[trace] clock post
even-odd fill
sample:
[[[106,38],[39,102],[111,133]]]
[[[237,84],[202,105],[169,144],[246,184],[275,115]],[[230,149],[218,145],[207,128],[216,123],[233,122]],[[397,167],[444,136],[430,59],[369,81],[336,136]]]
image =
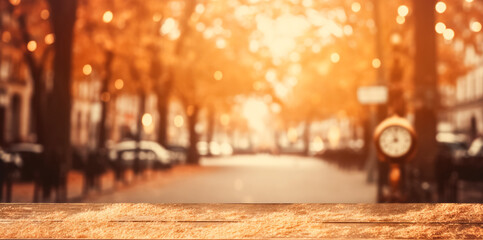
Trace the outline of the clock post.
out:
[[[383,199],[387,202],[399,202],[404,201],[404,195],[401,189],[401,179],[404,175],[402,172],[405,163],[411,160],[415,152],[416,140],[416,136],[413,126],[404,118],[400,117],[397,115],[393,115],[380,123],[376,128],[374,134],[374,141],[378,154],[378,158],[381,163],[387,163],[388,167],[387,175],[381,174],[384,171],[379,171],[379,183],[384,182],[381,180],[387,180],[389,187],[389,192]],[[378,193],[382,193],[382,184],[378,184]]]

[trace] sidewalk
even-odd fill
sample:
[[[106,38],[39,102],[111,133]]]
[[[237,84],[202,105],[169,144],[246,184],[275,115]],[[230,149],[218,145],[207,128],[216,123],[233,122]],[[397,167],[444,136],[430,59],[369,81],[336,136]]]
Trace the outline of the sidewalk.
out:
[[[73,170],[68,173],[67,180],[67,196],[68,202],[78,202],[85,197],[83,193],[84,187],[85,182],[83,173],[79,171]],[[32,182],[15,182],[12,187],[12,203],[30,203],[33,201],[34,183]],[[101,193],[114,190],[115,184],[114,173],[113,171],[109,171],[101,176],[100,181]],[[132,184],[134,178],[132,170],[128,170],[125,175],[127,180],[128,184]],[[148,177],[152,174],[150,171],[147,171],[142,174]],[[55,191],[53,191],[52,199],[55,199]],[[87,194],[91,194],[93,190],[92,190]]]

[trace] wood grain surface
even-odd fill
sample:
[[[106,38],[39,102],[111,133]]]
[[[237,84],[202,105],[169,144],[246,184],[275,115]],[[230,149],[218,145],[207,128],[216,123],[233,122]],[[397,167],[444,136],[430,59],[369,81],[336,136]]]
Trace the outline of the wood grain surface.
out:
[[[272,239],[282,238],[309,239],[315,238],[324,239],[418,239],[422,238],[437,239],[483,239],[483,204],[477,204],[0,204],[0,238],[51,238],[132,239],[136,238],[151,239]]]

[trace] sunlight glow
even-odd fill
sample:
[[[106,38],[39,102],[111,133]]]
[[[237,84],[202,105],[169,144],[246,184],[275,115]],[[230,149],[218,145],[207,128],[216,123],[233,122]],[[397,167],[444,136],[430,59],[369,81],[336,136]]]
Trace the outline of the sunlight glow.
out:
[[[8,43],[11,39],[11,33],[8,31],[4,31],[2,34],[2,41],[6,43]]]
[[[275,70],[273,69],[271,69],[267,71],[265,75],[265,79],[269,82],[273,83],[274,82],[277,80],[277,74]]]
[[[108,23],[112,21],[113,19],[113,13],[110,11],[106,11],[103,15],[102,20],[103,18],[103,22]]]
[[[476,21],[472,21],[470,25],[470,27],[471,31],[476,32],[480,32],[482,28],[482,24],[480,22]]]
[[[340,130],[338,126],[334,125],[330,127],[328,133],[328,138],[329,142],[332,147],[337,147],[339,144],[341,136]]]
[[[353,4],[352,2],[351,9],[352,11],[356,13],[360,11],[361,9],[361,4],[358,2],[354,2]]]
[[[223,38],[218,38],[216,41],[216,46],[218,49],[222,49],[226,48],[227,44],[225,39]]]
[[[84,65],[82,70],[84,75],[88,76],[89,75],[92,73],[92,66],[89,64],[85,64],[87,65]]]
[[[331,61],[334,63],[338,63],[340,60],[340,55],[337,53],[332,53],[330,57]]]
[[[402,40],[401,37],[401,35],[397,33],[393,33],[390,38],[391,42],[392,43],[396,45],[400,44]]]
[[[446,26],[444,23],[440,22],[439,22],[437,23],[436,23],[435,27],[435,31],[439,34],[443,34],[444,30],[445,32]]]
[[[196,13],[201,14],[205,11],[205,6],[201,3],[200,3],[196,5],[195,9]]]
[[[32,41],[34,40],[30,41],[29,41],[27,45],[27,47],[28,51],[33,52],[37,49],[37,45],[36,41]]]
[[[444,13],[446,11],[447,7],[445,3],[441,1],[437,2],[435,6],[435,10],[439,13]]]
[[[117,90],[121,90],[124,86],[124,81],[121,79],[117,79],[116,81],[115,79],[114,85]]]
[[[287,132],[287,136],[288,140],[292,143],[295,143],[297,141],[298,137],[298,132],[296,128],[289,128]]]
[[[10,3],[14,6],[16,6],[20,4],[21,0],[10,0]]]
[[[153,118],[151,114],[147,113],[145,113],[142,117],[142,122],[143,126],[147,127],[148,126],[152,125],[153,123]]]
[[[184,124],[184,118],[180,115],[176,115],[174,118],[174,123],[175,127],[179,128],[183,126]]]
[[[222,114],[220,117],[220,124],[221,122],[222,126],[226,126],[224,127],[228,126],[229,122],[230,124],[230,116],[227,114]]]
[[[399,6],[397,11],[398,11],[399,16],[405,17],[407,16],[409,12],[409,8],[405,5],[400,5],[402,6]]]
[[[47,20],[50,16],[50,14],[49,10],[45,9],[44,9],[40,12],[40,16],[43,20]]]
[[[250,52],[254,53],[258,52],[260,46],[259,45],[258,41],[254,40],[251,40],[249,44],[249,48]]]
[[[324,143],[321,137],[320,136],[316,136],[313,140],[312,145],[314,151],[318,152],[323,150],[324,148]]]
[[[213,77],[216,81],[219,81],[223,79],[223,73],[220,71],[215,71]]]
[[[170,40],[174,40],[178,39],[180,35],[180,31],[178,28],[178,23],[172,18],[167,18],[161,27],[160,32],[163,35],[167,35]]]
[[[444,39],[448,40],[448,41],[453,39],[455,35],[455,34],[454,30],[450,29],[451,28],[446,28],[443,33],[443,35]]]
[[[353,28],[349,25],[345,25],[343,29],[345,35],[349,36],[353,34]]]
[[[377,69],[380,68],[381,64],[381,63],[380,59],[376,58],[374,60],[373,58],[372,64],[373,68]]]
[[[153,15],[152,20],[155,22],[160,22],[162,18],[162,15],[158,13],[157,13]]]
[[[262,45],[267,47],[275,59],[288,57],[289,53],[293,51],[297,45],[295,39],[303,35],[310,25],[306,18],[302,16],[298,16],[287,14],[282,15],[275,19],[259,13],[256,18],[257,29],[263,33],[261,41]],[[257,46],[253,45],[250,50],[257,50]]]
[[[258,99],[254,98],[250,98],[245,101],[243,107],[243,115],[253,129],[262,131],[266,128],[265,123],[265,119],[267,116],[269,112],[268,106],[262,101]]]
[[[55,34],[50,33],[48,34],[44,37],[44,42],[48,45],[49,45],[53,44],[55,40],[54,35]]]

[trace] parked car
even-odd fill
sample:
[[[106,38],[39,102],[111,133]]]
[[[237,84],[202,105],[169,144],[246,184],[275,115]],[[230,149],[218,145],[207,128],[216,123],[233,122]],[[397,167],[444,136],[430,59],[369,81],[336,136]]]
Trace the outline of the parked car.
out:
[[[22,167],[22,161],[20,157],[16,154],[11,154],[6,152],[2,149],[0,149],[0,202],[4,201],[7,202],[11,202],[12,190],[12,184],[18,169]],[[4,191],[3,190],[5,184],[6,190],[6,195],[5,200],[3,196]]]
[[[483,181],[483,138],[477,138],[471,143],[468,149],[464,141],[459,141],[455,139],[451,140],[442,141],[438,138],[438,154],[435,164],[435,169],[438,185],[438,193],[439,201],[444,202],[448,201],[453,202],[457,201],[458,197],[458,181]]]
[[[204,141],[201,141],[197,143],[197,150],[200,156],[204,156],[209,155],[209,151],[210,151],[208,142]]]
[[[209,143],[209,148],[211,155],[216,156],[229,156],[233,154],[233,150],[232,146],[228,143],[226,142],[220,143],[213,141]]]
[[[452,164],[457,164],[467,154],[468,146],[467,142],[466,137],[461,135],[450,133],[438,133],[436,139],[437,139],[438,147],[439,154],[446,154],[445,151],[451,159]]]
[[[228,156],[232,155],[234,151],[232,146],[229,143],[225,142],[221,143],[221,144],[215,141],[208,142],[204,141],[201,141],[197,143],[197,149],[200,156]]]
[[[41,169],[42,165],[42,155],[43,149],[42,145],[31,143],[20,143],[12,145],[9,149],[9,153],[18,155],[21,159],[22,163],[20,170],[20,180],[25,181],[32,181],[37,180],[38,182],[39,173]]]
[[[121,162],[124,167],[137,168],[166,168],[171,166],[173,162],[172,156],[169,151],[157,143],[152,141],[124,141],[117,144],[110,150],[109,157],[110,161],[114,163],[117,162]],[[139,166],[136,166],[136,160],[139,160]]]
[[[182,146],[169,145],[165,147],[170,151],[170,154],[173,161],[173,163],[178,164],[185,164],[186,162],[187,149],[186,148]]]
[[[456,165],[456,170],[458,174],[458,178],[463,180],[472,181],[483,181],[483,137],[479,137],[473,141],[468,149],[467,153]]]

